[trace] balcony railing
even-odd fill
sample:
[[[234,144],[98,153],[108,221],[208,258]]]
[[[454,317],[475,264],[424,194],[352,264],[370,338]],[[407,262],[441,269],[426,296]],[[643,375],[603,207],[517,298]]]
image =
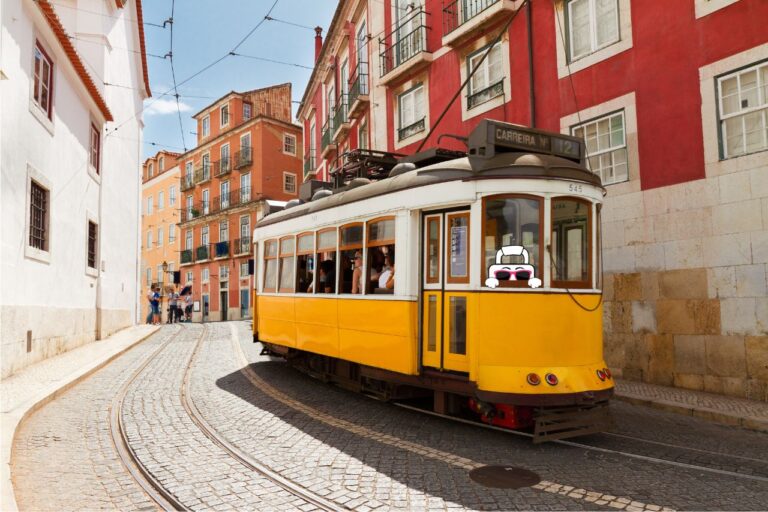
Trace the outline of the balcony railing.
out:
[[[202,165],[196,168],[194,174],[194,180],[196,184],[209,180],[211,175],[211,168],[210,163],[206,165]]]
[[[231,203],[231,192],[226,192],[221,195],[213,199],[212,210],[214,212],[224,210],[230,207]]]
[[[369,94],[368,87],[368,62],[359,62],[354,72],[350,81],[349,102],[350,106],[353,106],[360,96],[366,96]]]
[[[305,178],[311,174],[315,172],[315,154],[313,149],[309,149],[308,156],[304,161],[304,166],[303,173]]]
[[[206,260],[210,259],[210,252],[208,244],[197,247],[196,252],[196,256],[195,260],[197,261]]]
[[[214,176],[217,177],[225,175],[231,172],[232,168],[231,165],[231,161],[229,157],[214,162],[213,168],[214,166]]]
[[[188,174],[184,176],[183,176],[181,180],[181,188],[180,186],[181,191],[185,191],[191,189],[194,185],[195,184],[194,179],[192,174]]]
[[[501,0],[443,0],[443,35],[447,35],[490,7]]]
[[[471,109],[476,106],[503,94],[504,94],[503,79],[488,87],[468,95],[467,98],[467,110]]]
[[[220,258],[229,257],[229,253],[230,245],[229,241],[220,241],[213,244],[215,258]]]
[[[241,204],[249,202],[251,199],[251,188],[249,187],[244,187],[235,192],[236,196],[235,197],[239,196],[239,200]]]
[[[427,13],[421,7],[397,22],[393,31],[380,40],[380,77],[384,76],[420,53],[426,51],[427,33],[426,19]]]
[[[405,127],[398,129],[398,136],[400,141],[404,140],[419,132],[423,131],[425,128],[425,118],[422,119]]]
[[[252,147],[243,147],[241,150],[235,153],[235,165],[237,169],[239,169],[252,165]]]
[[[333,134],[334,118],[329,115],[328,119],[322,128],[321,143],[321,150],[324,151],[329,145],[333,143],[332,138]]]
[[[245,254],[249,254],[251,250],[251,237],[242,237],[244,238],[237,239],[233,242],[234,246],[234,254],[237,255]]]
[[[189,250],[183,250],[182,249],[180,259],[181,257],[181,264],[193,263],[193,253],[191,249],[187,249]]]
[[[340,94],[334,113],[332,130],[334,133],[334,139],[336,133],[343,129],[348,122],[348,94]]]

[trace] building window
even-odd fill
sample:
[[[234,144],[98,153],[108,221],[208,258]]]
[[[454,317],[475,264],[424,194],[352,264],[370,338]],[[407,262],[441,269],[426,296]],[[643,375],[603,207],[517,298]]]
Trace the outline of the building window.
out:
[[[210,155],[211,154],[207,153],[202,156],[201,160],[202,168],[202,176],[200,181],[207,181],[210,177]]]
[[[164,192],[162,191],[161,190],[158,194],[158,210],[162,210],[164,207]]]
[[[227,126],[229,123],[229,106],[227,105],[223,105],[220,109],[220,126],[223,127]]]
[[[284,182],[283,189],[285,193],[296,194],[296,175],[292,173],[283,172]]]
[[[149,230],[147,232],[147,241],[146,245],[147,249],[151,249],[152,247],[152,232],[153,231]]]
[[[159,159],[158,164],[158,173],[162,173],[164,170],[164,157],[161,156]]]
[[[87,260],[87,265],[89,268],[96,269],[97,267],[97,254],[98,232],[97,224],[88,220],[88,237]]]
[[[202,136],[203,137],[208,137],[210,134],[210,116],[205,116],[202,120],[201,124]]]
[[[49,235],[48,231],[49,191],[41,186],[36,181],[31,181],[30,198],[30,220],[29,245],[34,248],[43,251],[48,251],[48,245]]]
[[[629,176],[624,111],[622,111],[589,121],[571,128],[571,135],[585,139],[589,165],[590,169],[600,176],[603,185],[607,185],[627,181]]]
[[[208,226],[203,226],[201,230],[201,245],[206,247],[209,243],[209,230]]]
[[[241,262],[240,265],[240,272],[239,274],[241,278],[245,278],[249,276],[249,268],[248,262]]]
[[[498,43],[490,49],[488,56],[482,59],[489,47],[483,48],[467,56],[467,65],[468,73],[477,70],[468,83],[467,100],[467,110],[471,109],[504,93],[504,76],[502,56],[502,43]]]
[[[220,280],[225,280],[229,278],[229,267],[225,265],[221,265],[219,268],[219,276]]]
[[[420,84],[408,91],[398,96],[398,115],[399,119],[398,140],[402,141],[426,129],[425,128],[424,88],[421,83]]]
[[[52,116],[53,66],[52,61],[39,43],[36,43],[34,53],[34,85],[33,98],[35,102],[50,120]]]
[[[172,185],[169,190],[169,206],[174,206],[176,202],[176,186]]]
[[[193,196],[188,194],[187,198],[186,215],[186,220],[191,220],[193,217],[193,210],[194,212],[193,203]]]
[[[100,133],[95,125],[91,124],[90,129],[90,145],[89,162],[90,166],[94,169],[97,174],[99,174],[100,170],[99,164],[100,160]]]
[[[146,283],[148,287],[151,286],[152,280],[152,270],[149,266],[147,269],[146,267]]]
[[[187,187],[191,187],[193,182],[193,161],[192,163],[191,161],[186,163],[185,168],[185,186]]]
[[[569,50],[569,60],[573,61],[590,54],[619,41],[620,37],[619,30],[619,11],[618,0],[572,0],[568,3],[567,18],[567,23]]]
[[[193,242],[193,234],[192,230],[186,230],[185,237],[185,250],[192,250]]]
[[[208,268],[204,268],[203,270],[202,268],[202,282],[208,282],[209,280],[209,270]]]
[[[175,225],[173,224],[169,224],[169,242],[170,244],[174,243],[176,237],[175,232]]]
[[[251,195],[251,178],[250,174],[251,173],[240,175],[240,202],[243,203],[250,201]]]
[[[153,163],[149,163],[148,168],[148,177],[151,178],[154,176],[154,167]]]
[[[761,151],[768,149],[768,60],[758,64],[718,78],[719,112],[720,137],[722,146],[722,158],[728,158]]]
[[[165,279],[164,278],[164,273],[162,269],[162,265],[158,265],[156,269],[157,269],[157,281],[160,283],[164,283]]]
[[[209,190],[207,189],[202,191],[202,197],[203,215],[207,215],[209,212]]]
[[[154,203],[152,195],[147,198],[147,215],[151,215],[153,211],[153,205]]]
[[[358,133],[358,149],[368,149],[368,126],[367,119],[363,119],[359,124]]]
[[[243,105],[243,117],[244,121],[249,120],[252,116],[252,106],[250,103],[244,102]]]
[[[228,228],[228,221],[224,220],[219,222],[219,240],[223,242],[225,242],[229,241]]]
[[[158,247],[163,245],[164,236],[163,229],[162,227],[158,227],[157,232],[157,243]]]
[[[186,274],[186,284],[188,284],[192,282],[193,280],[193,272],[189,271]]]
[[[308,171],[305,171],[305,175],[309,173],[314,172],[315,168],[316,142],[316,125],[314,119],[310,124],[310,132],[309,130],[310,139],[308,145],[308,149],[307,164],[309,167]]]
[[[283,140],[284,147],[283,151],[288,154],[296,156],[296,136],[289,134],[284,134],[284,142]]]

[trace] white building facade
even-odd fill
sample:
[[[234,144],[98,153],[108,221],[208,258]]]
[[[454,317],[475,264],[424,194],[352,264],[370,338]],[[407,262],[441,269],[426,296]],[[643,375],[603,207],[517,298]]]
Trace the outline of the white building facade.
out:
[[[66,0],[54,3],[44,0],[3,0],[0,9],[3,30],[0,36],[0,169],[2,176],[0,183],[0,334],[3,378],[33,363],[109,335],[138,321],[140,175],[142,134],[142,101],[150,96],[140,0]]]

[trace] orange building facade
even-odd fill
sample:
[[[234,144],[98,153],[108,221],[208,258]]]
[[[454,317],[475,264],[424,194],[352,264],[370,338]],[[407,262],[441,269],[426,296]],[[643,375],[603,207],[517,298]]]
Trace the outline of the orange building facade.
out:
[[[180,171],[177,161],[178,153],[160,151],[153,157],[147,159],[142,166],[142,192],[141,293],[141,318],[145,319],[149,312],[149,304],[146,298],[148,291],[153,284],[159,285],[164,293],[173,289],[173,272],[179,269],[180,236],[177,225],[179,221],[179,210],[181,202],[179,181]],[[162,321],[167,320],[167,311],[162,311]],[[163,301],[163,309],[167,309],[167,301]]]
[[[251,233],[256,222],[269,211],[270,205],[297,198],[302,168],[303,148],[301,127],[291,122],[291,84],[283,84],[241,93],[232,91],[193,116],[197,121],[197,148],[179,156],[181,201],[180,206],[180,255],[181,285],[191,284],[194,302],[193,321],[233,320],[250,316],[253,283],[249,271],[249,261],[252,257]]]

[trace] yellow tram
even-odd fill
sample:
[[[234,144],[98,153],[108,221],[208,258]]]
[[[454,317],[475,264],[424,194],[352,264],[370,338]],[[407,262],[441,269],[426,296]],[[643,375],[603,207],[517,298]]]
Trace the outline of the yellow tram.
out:
[[[535,441],[596,432],[606,427],[613,382],[602,353],[600,209],[604,191],[597,176],[585,167],[585,147],[581,139],[483,119],[469,137],[467,156],[440,160],[440,150],[405,158],[379,181],[356,177],[332,190],[319,190],[307,203],[296,202],[258,222],[254,232],[256,283],[253,317],[254,340],[263,343],[265,351],[282,357],[316,377],[385,399],[423,399],[438,413],[475,417],[487,423],[508,428],[534,427]]]

